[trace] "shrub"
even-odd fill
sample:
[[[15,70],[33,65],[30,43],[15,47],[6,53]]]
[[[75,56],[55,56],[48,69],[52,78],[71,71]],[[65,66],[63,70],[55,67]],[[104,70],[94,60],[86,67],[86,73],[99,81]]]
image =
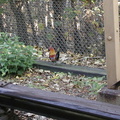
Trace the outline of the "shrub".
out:
[[[13,74],[22,75],[27,69],[32,67],[32,63],[33,65],[35,58],[36,60],[35,53],[36,53],[35,49],[31,46],[25,46],[24,43],[18,41],[19,38],[16,36],[11,37],[6,33],[0,33],[0,71],[2,75],[3,76],[7,74]]]

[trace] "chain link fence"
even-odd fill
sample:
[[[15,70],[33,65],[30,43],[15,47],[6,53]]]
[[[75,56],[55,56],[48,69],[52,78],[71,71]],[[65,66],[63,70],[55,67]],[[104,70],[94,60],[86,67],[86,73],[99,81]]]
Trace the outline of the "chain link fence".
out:
[[[104,33],[103,26],[104,28],[103,21],[103,1],[101,0],[96,0],[96,2],[90,2],[90,0],[87,3],[82,0],[11,0],[8,2],[0,5],[4,10],[0,16],[0,31],[3,32],[7,32],[11,34],[15,34],[19,36],[20,37],[20,41],[22,41],[26,44],[33,45],[38,45],[39,47],[43,47],[43,46],[47,48],[51,45],[55,47],[60,49],[60,51],[64,52],[71,51],[75,53],[79,53],[83,55],[88,55],[93,54],[96,56],[105,56]]]

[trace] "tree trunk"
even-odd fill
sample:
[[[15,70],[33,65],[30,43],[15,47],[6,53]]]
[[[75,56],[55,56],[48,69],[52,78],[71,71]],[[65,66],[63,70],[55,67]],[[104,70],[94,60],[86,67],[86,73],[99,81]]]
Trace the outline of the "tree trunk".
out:
[[[59,48],[60,50],[61,51],[66,52],[67,50],[66,40],[64,36],[63,21],[62,17],[66,3],[66,0],[52,0],[53,2],[53,6],[54,16],[53,14],[54,20],[54,36],[55,36],[54,40],[55,44],[53,45],[56,49]]]
[[[31,13],[28,2],[27,0],[25,1],[26,3],[27,13],[29,17],[29,22],[30,22],[33,35],[33,39],[34,39],[33,43],[36,43],[34,44],[38,46],[38,43],[35,29],[34,24],[32,18]]]
[[[5,29],[3,23],[2,14],[0,14],[0,32],[5,32]]]
[[[74,46],[74,52],[76,53],[80,53],[83,51],[80,49],[81,43],[82,45],[80,37],[80,33],[77,28],[77,22],[76,17],[77,16],[73,17],[73,21],[72,24],[73,28],[73,32]],[[75,11],[75,0],[71,0],[71,6],[73,11]],[[75,13],[74,12],[74,14],[75,14]]]
[[[13,12],[16,19],[17,29],[17,34],[20,38],[20,41],[24,42],[27,46],[29,44],[29,40],[27,31],[27,27],[26,26],[24,14],[22,13],[21,9],[24,3],[24,0],[18,0],[20,1],[16,0],[9,0],[10,5],[11,9]]]

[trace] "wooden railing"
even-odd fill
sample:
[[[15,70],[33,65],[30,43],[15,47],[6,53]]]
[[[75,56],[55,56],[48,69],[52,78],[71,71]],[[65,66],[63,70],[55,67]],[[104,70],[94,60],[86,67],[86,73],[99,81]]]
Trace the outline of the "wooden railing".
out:
[[[120,106],[116,106],[111,104],[104,103],[96,101],[88,100],[82,98],[65,95],[58,93],[44,91],[37,89],[20,86],[11,84],[1,84],[0,91],[0,105],[6,107],[10,108],[15,109],[26,111],[50,117],[65,120],[85,120],[83,119],[92,120],[99,120],[97,119],[106,120],[112,120],[110,119],[116,120],[120,119],[120,114],[119,109],[120,111]]]

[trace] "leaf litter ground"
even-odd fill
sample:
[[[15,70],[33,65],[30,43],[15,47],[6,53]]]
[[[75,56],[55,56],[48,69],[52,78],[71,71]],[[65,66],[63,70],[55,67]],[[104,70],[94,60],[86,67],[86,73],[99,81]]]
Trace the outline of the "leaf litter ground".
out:
[[[60,56],[59,62],[66,64],[72,65],[83,66],[93,67],[94,69],[94,67],[97,68],[106,68],[106,61],[105,57],[101,56],[97,56],[93,54],[87,55],[76,54],[70,51],[67,51],[67,53],[62,53],[61,51]],[[50,61],[49,58],[49,54],[48,50],[43,48],[39,48],[39,50],[37,47],[38,55],[38,59],[44,61]]]

